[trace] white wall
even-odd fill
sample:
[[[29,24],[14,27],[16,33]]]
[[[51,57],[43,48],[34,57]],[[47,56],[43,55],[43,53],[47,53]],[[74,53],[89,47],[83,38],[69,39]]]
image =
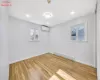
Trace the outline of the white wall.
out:
[[[54,52],[59,53],[63,55],[65,55],[71,58],[71,57],[75,58],[75,60],[92,66],[96,66],[95,59],[95,54],[96,56],[95,49],[95,14],[93,13],[94,14],[90,14],[83,17],[80,17],[76,19],[70,21],[57,25],[53,28],[51,29],[50,34],[47,32],[41,32],[41,26],[34,24],[21,20],[11,17],[10,16],[9,23],[9,41],[9,55],[10,63],[12,63],[18,61],[35,56],[48,52]],[[77,24],[81,23],[85,23],[83,22],[88,22],[88,42],[79,42],[71,41],[70,38],[70,27]],[[40,42],[29,42],[29,29],[31,28],[38,28],[40,31]]]
[[[9,71],[8,57],[8,40],[7,35],[8,21],[8,11],[7,7],[4,7],[0,6],[0,80],[8,80],[8,74],[9,76],[8,69]],[[1,0],[0,0],[0,2],[1,4]]]
[[[39,55],[43,54],[47,52],[48,52],[48,46],[49,48],[48,42],[49,44],[48,40],[49,34],[48,32],[42,32],[41,30],[41,26],[39,26],[39,25],[28,22],[21,20],[11,17],[10,16],[9,23],[9,30],[8,28],[9,32],[9,36],[8,34],[9,38],[9,55],[10,63],[11,63],[22,60],[28,58]],[[39,29],[40,33],[40,41],[38,42],[29,42],[29,30],[32,28]]]
[[[97,73],[98,79],[99,80],[100,80],[100,0],[98,0],[98,4],[97,13],[97,72],[98,74]]]
[[[55,52],[60,54],[68,56],[69,58],[73,58],[77,61],[90,65],[95,66],[95,26],[96,28],[95,23],[95,14],[93,13],[94,14],[90,14],[83,17],[80,17],[76,19],[72,20],[62,24],[57,25],[53,28],[52,28],[50,33],[51,45],[51,52]],[[88,42],[79,42],[71,41],[70,37],[71,29],[70,27],[77,24],[81,23],[85,23],[83,22],[88,22]]]

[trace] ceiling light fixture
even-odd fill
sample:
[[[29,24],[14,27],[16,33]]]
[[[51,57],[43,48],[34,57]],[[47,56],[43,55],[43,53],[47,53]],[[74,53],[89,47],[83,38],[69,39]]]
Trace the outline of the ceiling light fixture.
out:
[[[51,2],[51,0],[47,0],[48,4],[52,3]]]
[[[47,19],[54,17],[52,16],[54,15],[50,12],[46,12],[42,15]]]
[[[26,14],[26,17],[28,18],[32,17],[28,14]]]
[[[74,15],[75,13],[75,11],[73,11],[69,14]]]

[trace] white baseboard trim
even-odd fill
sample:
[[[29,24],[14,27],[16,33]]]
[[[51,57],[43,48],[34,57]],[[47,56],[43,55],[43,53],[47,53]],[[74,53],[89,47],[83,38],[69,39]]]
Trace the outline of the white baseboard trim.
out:
[[[71,60],[75,61],[75,58],[73,57],[67,56],[67,55],[54,52],[55,53],[51,53],[53,54],[64,57]]]
[[[45,53],[42,54],[34,55],[23,58],[17,60],[11,61],[8,63],[11,64],[22,61],[30,58],[35,57],[40,55],[47,54]]]
[[[85,64],[93,67],[96,68],[96,67],[90,64],[87,64],[81,61],[75,59],[75,57],[73,57],[63,54],[55,52],[52,53],[53,54],[64,57],[71,60]],[[30,56],[16,60],[9,62],[9,64],[11,64],[24,60],[34,57],[38,56],[40,55],[32,55],[34,56]],[[47,52],[47,53],[51,53],[51,52]],[[43,54],[39,54],[42,55],[43,55]],[[46,54],[45,52],[44,55],[45,54]]]
[[[33,57],[35,56],[29,56],[31,57],[27,57],[16,60],[8,62],[10,63],[8,64],[11,64],[22,61]]]
[[[97,67],[93,65],[88,63],[83,62],[79,60],[76,60],[76,62],[77,62],[90,66],[94,68],[95,68]]]
[[[85,63],[76,59],[74,58],[76,57],[72,57],[64,54],[53,52],[55,53],[51,53],[53,54],[64,57],[71,60],[84,64],[88,65],[92,67],[96,68],[94,65]]]

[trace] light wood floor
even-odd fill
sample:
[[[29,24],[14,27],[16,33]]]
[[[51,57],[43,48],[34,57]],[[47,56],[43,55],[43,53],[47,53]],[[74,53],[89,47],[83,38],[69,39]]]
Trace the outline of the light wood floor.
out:
[[[46,54],[39,56],[35,57],[25,60],[15,63],[10,65],[10,71],[9,80],[97,80],[96,75],[96,69],[93,68],[89,66],[76,62],[72,61],[73,60],[66,59],[60,56],[58,56],[51,54]]]

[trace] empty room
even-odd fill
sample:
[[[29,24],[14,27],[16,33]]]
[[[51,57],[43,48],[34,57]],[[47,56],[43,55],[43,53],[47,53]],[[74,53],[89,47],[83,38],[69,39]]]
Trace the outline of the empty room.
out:
[[[0,0],[0,80],[100,80],[100,0]]]

